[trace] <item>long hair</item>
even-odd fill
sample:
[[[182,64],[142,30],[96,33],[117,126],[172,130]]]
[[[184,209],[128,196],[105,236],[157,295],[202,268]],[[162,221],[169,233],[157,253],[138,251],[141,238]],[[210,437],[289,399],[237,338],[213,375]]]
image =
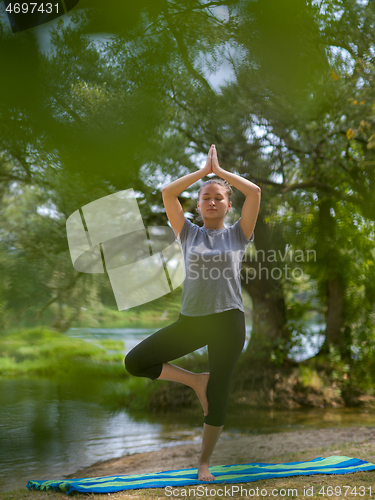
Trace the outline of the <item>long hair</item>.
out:
[[[201,191],[204,187],[205,186],[209,184],[218,184],[223,187],[225,188],[227,196],[228,196],[228,201],[231,201],[231,197],[233,193],[232,186],[225,180],[218,177],[216,178],[210,179],[207,181],[199,188],[198,193],[198,199],[199,201]],[[197,208],[195,209],[198,215],[196,218],[197,221],[202,222],[203,222],[203,218],[199,210]]]

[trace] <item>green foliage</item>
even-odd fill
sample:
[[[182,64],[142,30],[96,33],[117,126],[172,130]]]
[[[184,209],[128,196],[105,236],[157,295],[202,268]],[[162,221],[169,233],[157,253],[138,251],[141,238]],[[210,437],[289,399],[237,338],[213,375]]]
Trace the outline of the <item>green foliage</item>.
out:
[[[197,168],[212,141],[218,146],[220,165],[262,185],[262,213],[269,239],[257,241],[267,250],[289,246],[294,253],[314,251],[317,259],[291,263],[303,271],[303,279],[283,280],[277,290],[286,304],[284,331],[310,334],[306,325],[313,312],[323,317],[333,310],[328,298],[328,283],[338,280],[343,298],[342,326],[348,350],[354,347],[359,356],[371,365],[375,294],[374,226],[375,214],[375,144],[373,28],[375,13],[374,3],[350,1],[342,8],[342,1],[332,0],[318,4],[287,0],[280,2],[232,2],[223,10],[212,10],[190,0],[180,4],[155,1],[130,8],[116,5],[125,17],[109,15],[104,6],[75,11],[68,26],[61,19],[51,34],[53,53],[43,56],[26,32],[12,38],[4,32],[1,41],[9,71],[1,78],[0,87],[7,98],[1,105],[0,194],[1,247],[0,252],[0,330],[13,325],[49,324],[61,332],[73,325],[95,326],[106,323],[156,324],[166,312],[166,322],[177,317],[181,290],[127,313],[118,312],[107,277],[77,273],[71,263],[64,224],[71,213],[87,203],[121,189],[135,188],[145,224],[166,224],[160,190],[164,183]],[[230,64],[234,77],[216,92],[207,81],[207,70],[217,71],[223,63]],[[276,341],[271,357],[278,366],[284,363],[293,342]],[[196,186],[190,187],[182,200],[184,211],[194,211]],[[114,33],[104,43],[93,43],[87,33]],[[234,192],[233,202],[238,216],[244,200],[243,193]],[[11,356],[4,356],[3,365],[21,364]],[[31,352],[23,351],[24,363],[32,361]]]

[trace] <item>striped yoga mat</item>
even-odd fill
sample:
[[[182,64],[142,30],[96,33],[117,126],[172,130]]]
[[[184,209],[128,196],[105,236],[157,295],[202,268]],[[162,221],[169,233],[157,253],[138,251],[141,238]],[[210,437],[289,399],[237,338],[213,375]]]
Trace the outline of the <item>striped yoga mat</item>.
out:
[[[210,471],[216,479],[207,483],[197,480],[197,468],[167,471],[144,474],[61,480],[29,481],[27,485],[28,489],[43,490],[53,489],[69,494],[73,491],[91,493],[110,493],[124,490],[150,488],[163,488],[167,486],[177,487],[204,484],[245,483],[271,478],[277,478],[301,475],[328,474],[345,474],[360,471],[375,470],[375,465],[363,460],[342,456],[332,456],[327,458],[318,457],[310,461],[275,464],[260,463],[214,466],[210,467]]]

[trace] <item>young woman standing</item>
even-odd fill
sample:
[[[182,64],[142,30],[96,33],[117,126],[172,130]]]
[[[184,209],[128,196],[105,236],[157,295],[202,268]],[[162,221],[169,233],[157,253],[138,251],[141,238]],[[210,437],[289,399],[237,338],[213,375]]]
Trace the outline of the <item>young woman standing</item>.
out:
[[[229,389],[233,371],[243,347],[245,339],[244,311],[242,301],[240,272],[242,259],[247,245],[253,240],[253,232],[259,211],[261,190],[257,185],[235,174],[226,171],[219,166],[216,149],[213,144],[210,149],[205,167],[198,171],[184,176],[165,187],[162,192],[167,216],[179,240],[183,253],[185,274],[183,284],[181,312],[176,322],[158,331],[139,344],[126,356],[125,363],[127,369],[132,375],[182,383],[194,389],[202,405],[204,413],[204,423],[201,454],[198,459],[198,480],[210,481],[215,478],[209,471],[209,461],[224,424]],[[191,223],[184,215],[178,196],[192,184],[210,173],[216,174],[221,179],[212,179],[203,184],[198,193],[197,208],[204,222],[203,228]],[[199,374],[187,371],[168,362],[208,345],[209,363],[209,372]],[[233,204],[230,200],[231,188],[229,182],[246,196],[239,220],[227,229],[224,225],[224,219]]]

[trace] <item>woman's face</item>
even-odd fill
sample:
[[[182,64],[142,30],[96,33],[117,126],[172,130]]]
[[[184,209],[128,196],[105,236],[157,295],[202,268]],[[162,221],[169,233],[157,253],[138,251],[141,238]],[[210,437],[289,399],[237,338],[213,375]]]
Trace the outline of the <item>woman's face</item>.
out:
[[[232,202],[229,203],[225,188],[217,184],[208,184],[203,187],[201,191],[200,197],[197,203],[197,206],[200,211],[203,218],[215,219],[218,218],[224,218],[226,213],[232,205]]]

